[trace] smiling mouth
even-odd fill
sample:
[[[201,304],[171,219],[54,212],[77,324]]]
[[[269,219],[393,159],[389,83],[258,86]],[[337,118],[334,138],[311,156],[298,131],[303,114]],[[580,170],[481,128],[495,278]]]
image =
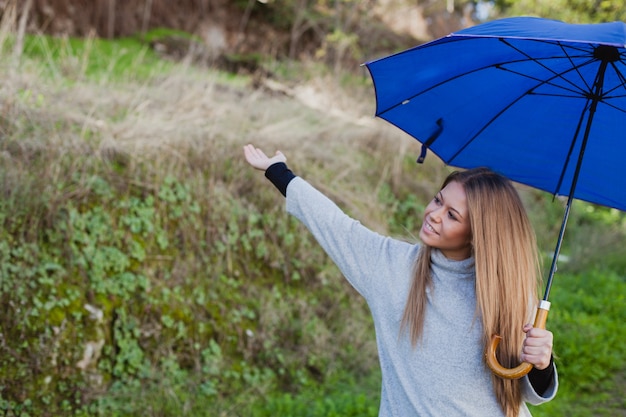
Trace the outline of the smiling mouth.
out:
[[[424,221],[424,228],[428,231],[433,233],[438,234],[436,230],[426,221]]]

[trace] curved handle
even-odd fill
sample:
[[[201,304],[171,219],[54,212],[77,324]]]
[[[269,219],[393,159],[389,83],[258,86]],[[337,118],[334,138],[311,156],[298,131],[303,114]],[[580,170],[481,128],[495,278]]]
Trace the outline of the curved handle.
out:
[[[493,335],[489,346],[486,353],[486,360],[487,364],[493,373],[501,378],[510,379],[519,379],[528,373],[532,369],[533,365],[527,362],[523,362],[515,368],[505,368],[501,365],[499,363],[496,357],[496,351],[502,337],[498,335]],[[542,300],[539,305],[533,326],[537,328],[545,329],[548,314],[550,307],[550,302]]]

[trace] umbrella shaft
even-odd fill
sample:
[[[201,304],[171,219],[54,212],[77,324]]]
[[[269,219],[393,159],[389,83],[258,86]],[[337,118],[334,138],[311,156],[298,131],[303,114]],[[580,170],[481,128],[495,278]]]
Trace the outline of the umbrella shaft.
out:
[[[568,197],[567,203],[552,262],[545,289],[543,300],[548,301],[550,291],[554,275],[557,269],[557,264],[566,227],[578,178],[580,171],[587,142],[590,132],[593,119],[596,111],[597,105],[601,98],[604,82],[604,76],[610,59],[600,56],[602,60],[600,64],[594,85],[595,89],[591,98],[592,102],[589,108],[589,112],[581,147]]]
[[[547,281],[543,299],[544,301],[548,301],[553,278],[555,273],[557,269],[557,264],[567,223],[569,216],[570,211],[573,198],[572,193],[568,198],[567,203],[560,230],[550,270]]]

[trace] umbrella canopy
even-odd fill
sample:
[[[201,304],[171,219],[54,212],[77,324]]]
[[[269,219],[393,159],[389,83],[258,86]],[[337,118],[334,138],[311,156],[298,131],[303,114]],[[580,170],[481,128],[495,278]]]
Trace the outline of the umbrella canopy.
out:
[[[376,115],[395,125],[424,144],[449,165],[465,168],[488,166],[515,181],[561,196],[567,196],[626,211],[626,24],[620,22],[579,25],[532,17],[518,17],[493,21],[456,32],[435,41],[366,64],[374,83],[377,104]]]
[[[487,166],[514,181],[534,187],[568,199],[544,295],[537,312],[535,327],[545,328],[549,305],[548,298],[573,198],[626,211],[626,24],[620,22],[579,25],[532,17],[517,17],[493,21],[456,32],[432,42],[366,64],[374,83],[377,107],[376,114],[422,142],[421,162],[429,148],[448,165],[464,168]],[[494,356],[500,337],[495,335],[487,354],[487,362],[494,373],[505,378],[520,378],[533,366],[525,363],[513,369],[502,368]]]

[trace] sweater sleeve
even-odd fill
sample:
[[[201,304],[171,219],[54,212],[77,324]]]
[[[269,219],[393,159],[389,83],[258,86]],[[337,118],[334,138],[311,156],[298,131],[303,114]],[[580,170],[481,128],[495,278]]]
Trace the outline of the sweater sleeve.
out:
[[[288,185],[286,203],[287,211],[301,221],[308,229],[355,289],[369,301],[381,286],[389,287],[392,280],[403,279],[402,274],[392,274],[389,269],[410,271],[416,255],[417,246],[406,242],[383,236],[369,229],[345,213],[333,202],[300,177],[295,177]]]
[[[556,365],[553,364],[544,370],[545,372],[550,373],[549,377],[543,376],[547,379],[542,382],[543,387],[538,386],[535,388],[537,378],[537,374],[531,375],[532,371],[521,379],[522,386],[522,390],[524,401],[533,405],[540,405],[553,399],[556,395],[559,383]],[[541,393],[541,388],[546,387],[545,388]],[[536,381],[532,383],[533,378]],[[542,371],[535,371],[541,373]]]

